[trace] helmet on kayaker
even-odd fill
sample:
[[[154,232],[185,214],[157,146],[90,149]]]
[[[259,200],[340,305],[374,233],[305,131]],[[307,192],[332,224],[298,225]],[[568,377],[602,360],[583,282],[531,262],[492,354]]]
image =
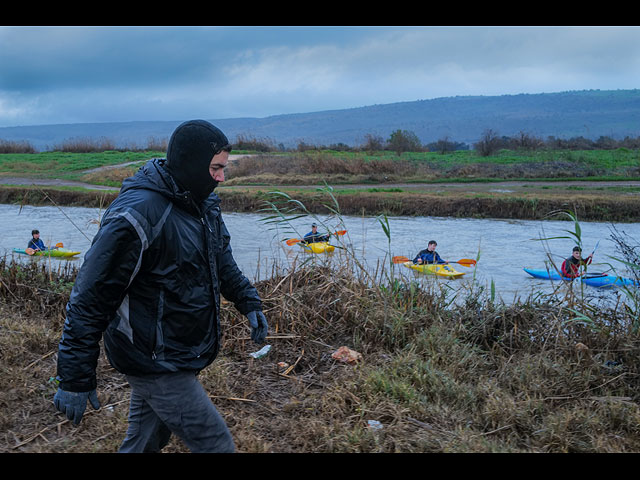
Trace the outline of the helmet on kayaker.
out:
[[[190,192],[196,202],[200,203],[210,195],[218,185],[217,181],[212,178],[209,169],[213,157],[224,151],[231,152],[231,147],[225,134],[219,129],[209,122],[204,120],[190,120],[179,125],[172,134],[168,143],[166,167],[180,188]]]

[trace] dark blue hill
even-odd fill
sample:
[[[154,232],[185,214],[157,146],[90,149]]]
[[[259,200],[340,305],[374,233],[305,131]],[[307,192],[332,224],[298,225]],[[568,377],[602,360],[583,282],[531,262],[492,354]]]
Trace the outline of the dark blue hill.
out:
[[[589,90],[554,93],[489,96],[459,96],[368,106],[357,108],[271,116],[263,118],[209,119],[224,130],[232,141],[239,135],[259,139],[267,139],[287,147],[293,147],[302,142],[313,145],[329,145],[339,143],[355,146],[363,143],[367,134],[377,135],[386,140],[392,132],[399,129],[413,131],[424,144],[447,137],[451,141],[473,144],[479,140],[485,130],[490,129],[502,136],[514,136],[522,132],[545,139],[550,136],[566,139],[581,136],[594,140],[604,136],[620,139],[640,136],[640,89],[628,90]],[[28,126],[0,128],[0,140],[26,140],[39,150],[47,150],[67,139],[76,138],[107,138],[119,145],[136,145],[145,146],[150,138],[165,139],[182,120],[160,121]]]

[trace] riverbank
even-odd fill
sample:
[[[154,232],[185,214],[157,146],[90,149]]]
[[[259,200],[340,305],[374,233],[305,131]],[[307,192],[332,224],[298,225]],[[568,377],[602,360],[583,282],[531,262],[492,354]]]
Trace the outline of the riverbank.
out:
[[[318,151],[272,153],[239,152],[230,156],[226,182],[217,189],[225,211],[256,212],[263,208],[269,191],[281,191],[304,203],[312,213],[325,213],[327,196],[316,191],[325,184],[331,185],[344,215],[434,216],[534,220],[544,219],[551,211],[573,210],[582,221],[636,222],[640,220],[640,177],[636,150],[619,148],[614,150],[577,151],[555,150],[534,151],[520,150],[503,150],[485,158],[472,151],[459,151],[443,154],[432,152],[405,152],[401,157],[392,152],[352,152]],[[131,176],[149,159],[163,156],[164,152],[124,152],[109,151],[101,153],[71,154],[59,152],[35,154],[0,154],[0,203],[104,207],[114,199],[124,178]]]
[[[428,191],[425,186],[400,187],[386,186],[342,186],[333,188],[333,193],[338,200],[342,214],[373,216],[384,214],[391,216],[435,216],[469,218],[488,218],[534,220],[546,219],[550,212],[561,210],[572,210],[581,221],[640,222],[640,195],[636,192],[636,188],[625,183],[600,185],[594,184],[587,188],[577,184],[565,185],[555,184],[555,188],[543,188],[549,185],[517,184],[517,190],[512,181],[505,185],[499,183],[432,185]],[[0,186],[0,203],[13,204],[73,206],[105,208],[117,197],[117,189],[103,190],[46,185],[14,186]],[[265,207],[265,201],[269,200],[269,192],[276,190],[284,192],[303,203],[311,213],[327,213],[327,195],[317,191],[318,187],[238,187],[219,187],[216,191],[222,200],[223,211],[234,212],[258,212]]]
[[[446,289],[415,289],[409,284],[382,286],[363,281],[356,267],[347,263],[336,270],[309,266],[256,283],[271,328],[267,341],[273,348],[265,358],[255,360],[248,355],[259,348],[250,342],[246,321],[228,302],[222,302],[222,341],[220,357],[199,375],[202,383],[229,426],[239,453],[376,453],[383,452],[434,453],[543,452],[619,453],[640,451],[639,344],[632,317],[622,304],[617,310],[603,311],[585,308],[576,292],[559,301],[539,298],[507,306],[498,304],[478,291],[459,306],[449,306]],[[0,367],[6,381],[0,399],[0,452],[39,453],[115,452],[126,433],[130,391],[124,376],[113,369],[102,353],[97,368],[100,410],[89,407],[79,428],[53,409],[52,399],[56,389],[50,378],[55,376],[57,347],[65,317],[65,306],[77,271],[63,270],[52,274],[36,262],[23,267],[0,261]],[[357,360],[347,364],[334,355],[341,346],[352,350]],[[174,437],[164,452],[187,452],[185,445]]]

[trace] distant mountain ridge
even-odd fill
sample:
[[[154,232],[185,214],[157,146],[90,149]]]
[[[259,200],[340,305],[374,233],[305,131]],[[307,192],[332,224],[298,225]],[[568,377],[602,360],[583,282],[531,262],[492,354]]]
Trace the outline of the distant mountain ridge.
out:
[[[294,147],[301,142],[313,145],[328,145],[342,143],[352,146],[364,144],[366,134],[378,135],[385,140],[397,129],[413,131],[424,145],[446,137],[451,141],[474,144],[488,128],[502,136],[514,136],[522,132],[545,139],[550,136],[566,139],[580,136],[595,140],[602,136],[618,139],[640,136],[640,89],[627,90],[589,90],[552,93],[491,96],[460,96],[375,105],[348,109],[277,115],[259,118],[208,119],[226,133],[231,141],[235,141],[238,135],[259,139],[267,139],[287,147]],[[47,150],[71,138],[107,138],[119,145],[136,145],[145,146],[150,138],[161,139],[170,137],[171,132],[184,120],[44,125],[13,127],[0,127],[0,140],[27,141],[40,150]]]

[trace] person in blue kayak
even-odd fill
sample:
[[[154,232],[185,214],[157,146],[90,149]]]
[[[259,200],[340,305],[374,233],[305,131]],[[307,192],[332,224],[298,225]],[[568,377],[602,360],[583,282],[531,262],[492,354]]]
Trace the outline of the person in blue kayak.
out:
[[[32,231],[32,237],[28,243],[28,244],[27,248],[31,248],[35,251],[45,251],[48,249],[40,238],[40,235],[39,230],[35,229],[33,230]]]
[[[325,242],[329,240],[329,235],[322,235],[318,233],[317,228],[317,224],[313,223],[312,226],[312,230],[305,235],[303,239],[305,243]]]
[[[414,259],[413,262],[415,264],[448,264],[449,262],[442,259],[436,251],[437,243],[435,240],[429,240],[427,249],[421,250]]]
[[[563,276],[570,278],[575,278],[580,275],[580,267],[589,265],[591,263],[593,254],[589,255],[586,259],[582,259],[581,254],[582,250],[579,246],[575,246],[572,251],[572,255],[568,258],[563,261],[561,268]]]

